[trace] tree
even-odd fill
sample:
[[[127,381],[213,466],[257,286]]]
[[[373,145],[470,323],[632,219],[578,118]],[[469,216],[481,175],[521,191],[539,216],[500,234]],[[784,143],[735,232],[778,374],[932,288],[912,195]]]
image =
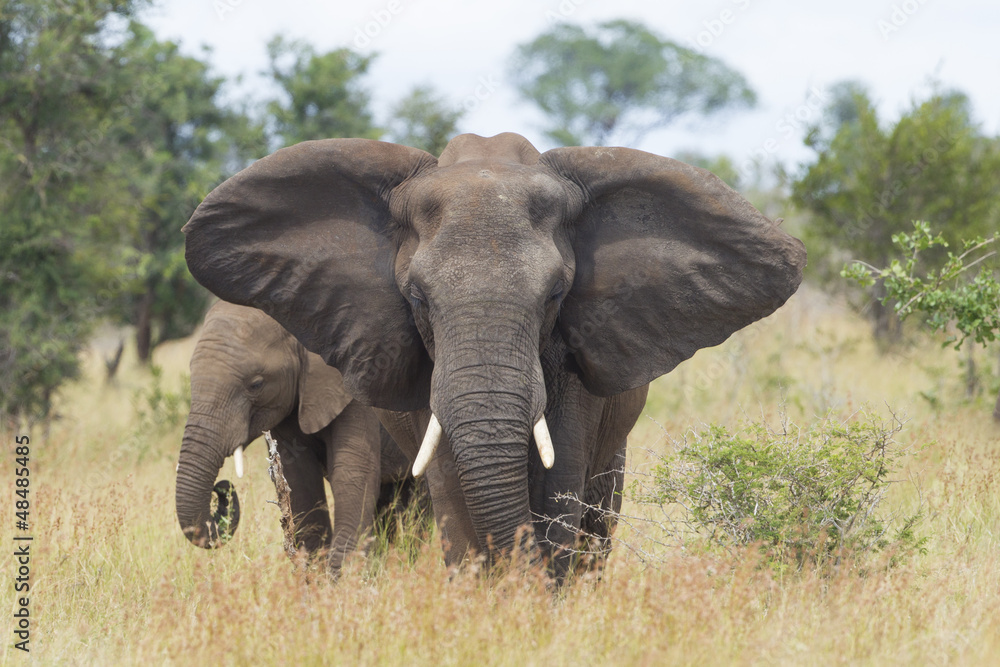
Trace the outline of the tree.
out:
[[[270,60],[269,75],[282,88],[282,99],[274,100],[267,105],[268,114],[273,124],[272,131],[280,145],[289,145],[307,140],[339,137],[380,138],[381,130],[375,127],[369,107],[370,95],[360,82],[373,61],[373,56],[363,56],[344,48],[318,55],[311,46],[299,41],[289,41],[279,36],[271,40],[267,47]]]
[[[78,352],[86,342],[95,322],[106,313],[100,294],[113,287],[106,282],[111,260],[93,240],[112,227],[129,205],[109,166],[114,149],[106,121],[117,103],[115,92],[109,84],[119,67],[114,26],[129,18],[139,4],[123,0],[76,0],[68,3],[45,0],[14,0],[0,4],[0,266],[0,417],[36,421],[49,415],[52,394],[61,383],[79,373]]]
[[[891,235],[908,230],[913,219],[926,219],[936,227],[948,229],[946,237],[953,245],[962,237],[986,233],[997,225],[1000,208],[996,195],[995,175],[1000,169],[1000,152],[996,142],[984,137],[971,119],[967,97],[956,92],[936,92],[923,102],[915,102],[894,125],[883,125],[868,94],[858,84],[846,83],[836,86],[822,122],[808,131],[805,141],[818,155],[792,187],[792,201],[812,214],[807,238],[814,258],[829,257],[836,266],[848,257],[885,267],[892,253]],[[878,280],[874,286],[876,299],[872,314],[875,335],[883,339],[898,334],[892,310],[880,304],[885,288]],[[929,259],[939,259],[939,255],[930,254]]]
[[[135,325],[138,359],[147,362],[156,343],[189,335],[201,320],[211,295],[190,276],[184,260],[184,238],[180,228],[207,193],[231,171],[243,167],[248,157],[260,157],[267,151],[262,128],[256,127],[239,111],[225,107],[219,99],[224,80],[210,75],[206,63],[180,54],[175,43],[157,41],[149,29],[134,21],[120,50],[123,67],[118,85],[122,98],[131,100],[119,115],[112,131],[119,151],[120,178],[135,205],[129,220],[119,230],[123,250],[117,273],[123,288],[118,320]]]
[[[510,71],[521,95],[536,104],[553,121],[547,136],[563,145],[604,145],[612,139],[633,146],[649,131],[667,125],[685,114],[709,115],[728,109],[753,106],[757,99],[743,76],[717,59],[702,55],[662,38],[639,23],[622,20],[601,23],[591,33],[578,26],[562,23],[516,50]]]
[[[457,132],[457,123],[464,113],[461,108],[451,107],[428,86],[416,86],[392,108],[388,126],[390,139],[395,142],[424,150],[434,155],[439,155],[450,140]]]
[[[52,395],[61,383],[79,374],[79,353],[97,321],[105,319],[136,324],[139,358],[147,358],[154,342],[189,333],[202,314],[208,294],[187,274],[180,227],[208,191],[252,152],[264,153],[263,137],[241,113],[223,107],[217,98],[222,81],[209,76],[205,63],[179,55],[176,45],[156,41],[149,30],[132,19],[139,3],[116,0],[21,0],[0,6],[0,216],[0,417],[45,420],[50,412]]]

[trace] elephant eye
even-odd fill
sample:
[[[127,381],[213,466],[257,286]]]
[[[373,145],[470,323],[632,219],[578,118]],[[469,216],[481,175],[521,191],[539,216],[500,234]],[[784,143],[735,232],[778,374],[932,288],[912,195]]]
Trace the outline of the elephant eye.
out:
[[[563,295],[564,291],[563,280],[557,280],[549,294],[549,298],[552,300],[559,300]]]
[[[264,377],[257,376],[249,383],[248,388],[252,391],[259,391],[263,387],[264,383]]]

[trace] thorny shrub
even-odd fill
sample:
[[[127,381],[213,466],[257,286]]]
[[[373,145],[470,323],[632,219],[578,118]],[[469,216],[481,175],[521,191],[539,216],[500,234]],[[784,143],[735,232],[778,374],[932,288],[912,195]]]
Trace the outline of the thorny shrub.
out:
[[[632,498],[641,503],[679,507],[685,521],[712,545],[726,549],[757,544],[772,565],[780,567],[791,564],[838,562],[842,556],[892,550],[893,562],[914,551],[923,552],[926,539],[918,536],[917,529],[923,515],[920,507],[913,514],[887,513],[881,508],[899,465],[909,450],[894,439],[904,425],[895,415],[886,421],[864,410],[843,422],[829,415],[803,428],[784,419],[778,431],[765,423],[747,422],[733,433],[721,426],[710,426],[687,437],[674,454],[665,456],[654,469],[652,485],[632,486]]]

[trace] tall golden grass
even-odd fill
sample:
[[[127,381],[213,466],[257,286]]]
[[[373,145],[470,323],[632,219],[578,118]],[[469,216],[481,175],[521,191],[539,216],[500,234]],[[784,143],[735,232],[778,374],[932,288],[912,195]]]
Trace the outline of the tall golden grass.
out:
[[[115,385],[102,384],[100,359],[89,359],[86,378],[63,392],[48,441],[32,438],[32,657],[40,664],[367,664],[500,665],[639,664],[997,664],[1000,654],[1000,430],[990,421],[989,398],[963,402],[958,357],[927,338],[898,352],[876,352],[863,321],[816,291],[805,289],[774,317],[697,356],[654,384],[645,413],[631,436],[629,466],[641,473],[689,429],[713,422],[731,426],[747,416],[807,420],[831,410],[846,415],[866,403],[910,417],[901,439],[923,447],[898,474],[916,483],[896,485],[889,501],[902,507],[925,502],[927,551],[895,566],[778,572],[761,565],[753,550],[734,554],[656,545],[655,563],[620,545],[610,558],[602,581],[583,580],[554,593],[538,575],[511,572],[494,580],[446,570],[435,541],[408,535],[411,552],[392,547],[375,563],[355,558],[337,583],[295,572],[285,556],[262,444],[249,448],[246,477],[237,483],[244,509],[239,532],[225,548],[208,553],[190,546],[177,526],[173,501],[174,472],[182,424],[137,430],[134,401],[151,376],[128,358]],[[158,348],[155,358],[171,391],[179,391],[193,342],[183,341]],[[14,609],[14,560],[0,559],[4,609]],[[5,507],[11,508],[0,532],[6,544],[13,544],[13,474],[4,474]],[[13,648],[12,619],[8,616],[3,663],[18,664],[25,656]],[[623,525],[616,536],[626,545],[644,537]],[[3,433],[4,450],[13,467],[13,433]],[[625,514],[641,514],[645,509],[626,502]],[[221,477],[235,479],[229,463]]]

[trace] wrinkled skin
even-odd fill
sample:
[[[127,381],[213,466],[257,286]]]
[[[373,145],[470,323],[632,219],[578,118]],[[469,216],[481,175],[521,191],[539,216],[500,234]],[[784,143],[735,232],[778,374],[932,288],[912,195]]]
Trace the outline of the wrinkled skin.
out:
[[[415,149],[371,140],[341,139],[308,142],[278,151],[228,180],[207,197],[184,228],[191,274],[221,298],[263,308],[342,373],[353,396],[380,409],[380,419],[412,458],[432,410],[445,434],[426,472],[449,563],[458,561],[470,551],[508,553],[532,525],[536,556],[548,556],[560,576],[571,562],[561,547],[572,547],[581,528],[605,539],[612,529],[601,517],[557,496],[569,493],[595,506],[616,509],[626,437],[641,411],[648,383],[704,347],[717,345],[739,329],[775,311],[798,288],[806,250],[711,173],[667,158],[625,148],[560,148],[541,154],[522,137],[509,133],[490,138],[464,134],[452,140],[439,159]],[[555,466],[545,469],[535,448],[533,426],[544,414],[555,450]],[[561,516],[562,527],[544,519]]]
[[[209,511],[213,485],[226,457],[270,430],[278,445],[285,476],[289,484],[296,542],[310,552],[328,549],[330,568],[338,571],[345,556],[355,549],[359,537],[371,527],[379,493],[408,474],[408,461],[381,427],[372,409],[354,401],[345,388],[339,372],[308,351],[278,323],[259,310],[220,301],[210,309],[191,360],[191,410],[184,433],[177,473],[176,509],[180,525],[191,542],[204,548],[220,546],[236,526],[223,523]],[[329,481],[334,497],[333,525],[326,503],[324,478]]]

